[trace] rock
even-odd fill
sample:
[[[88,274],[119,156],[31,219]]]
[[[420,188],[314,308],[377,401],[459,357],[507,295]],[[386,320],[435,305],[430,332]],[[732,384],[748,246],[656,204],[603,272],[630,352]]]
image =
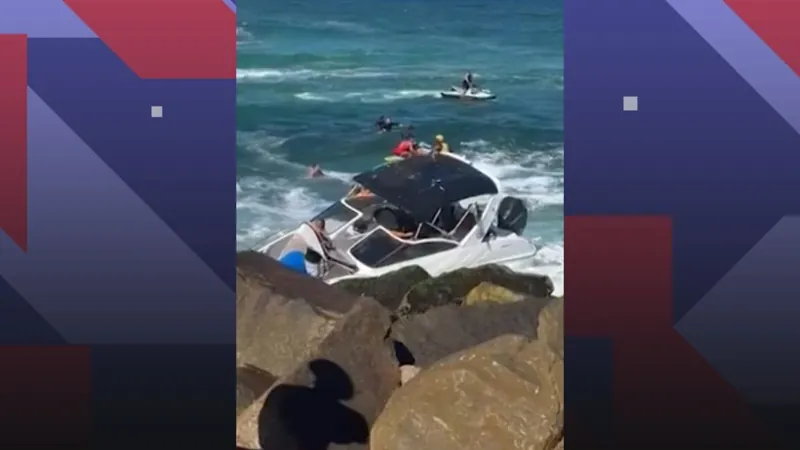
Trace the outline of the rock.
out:
[[[259,266],[258,262],[262,259],[262,255],[256,252],[249,251],[237,254],[236,283],[237,302],[241,298],[248,298],[258,294],[268,284],[263,273],[260,269],[266,270],[266,268]]]
[[[292,372],[297,365],[308,359],[346,313],[358,302],[357,298],[309,277],[285,269],[276,261],[263,254],[252,252],[238,254],[237,263],[237,367],[251,365],[280,378]]]
[[[564,355],[564,301],[563,296],[552,300],[539,314],[537,328],[537,339],[545,343],[563,359]]]
[[[337,320],[332,328],[316,346],[312,354],[245,411],[237,422],[237,445],[268,450],[366,449],[369,428],[400,381],[399,370],[391,346],[385,338],[391,322],[388,310],[370,298],[357,298],[350,310]]]
[[[416,366],[412,365],[405,365],[400,367],[400,382],[402,386],[408,382],[420,372],[420,368]]]
[[[475,268],[456,270],[416,284],[408,291],[399,310],[402,315],[421,313],[433,307],[442,306],[449,304],[461,304],[470,291],[483,282],[487,282],[527,296],[538,297],[549,297],[554,289],[552,281],[544,275],[518,274],[503,266],[492,265]]]
[[[425,368],[447,356],[480,344],[505,334],[512,334],[535,338],[537,334],[537,315],[552,299],[527,298],[518,302],[506,304],[489,303],[469,306],[448,305],[431,309],[424,313],[400,318],[392,327],[390,337],[401,343],[412,356],[415,365]]]
[[[275,383],[276,379],[273,375],[254,366],[237,367],[236,405],[236,413],[237,418],[241,412],[251,405],[260,397]]]
[[[423,371],[394,394],[372,429],[370,443],[370,450],[413,450],[424,449],[453,450],[492,449],[551,450],[563,439],[563,360],[545,344],[518,336],[503,336],[487,343],[454,355]]]
[[[525,295],[511,290],[504,287],[493,284],[489,282],[482,282],[467,293],[463,303],[465,305],[471,305],[488,302],[499,303],[512,303],[524,299]]]
[[[343,280],[333,285],[355,295],[372,297],[391,311],[395,311],[399,306],[403,298],[412,286],[430,278],[430,275],[423,269],[418,266],[411,266],[376,277],[351,279]]]

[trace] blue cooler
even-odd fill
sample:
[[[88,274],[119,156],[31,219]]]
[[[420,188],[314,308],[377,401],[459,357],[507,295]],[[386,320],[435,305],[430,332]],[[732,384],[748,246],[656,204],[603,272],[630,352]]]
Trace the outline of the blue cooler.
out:
[[[305,264],[305,259],[304,252],[298,251],[291,251],[282,256],[279,261],[283,266],[289,269],[303,274],[308,275]]]

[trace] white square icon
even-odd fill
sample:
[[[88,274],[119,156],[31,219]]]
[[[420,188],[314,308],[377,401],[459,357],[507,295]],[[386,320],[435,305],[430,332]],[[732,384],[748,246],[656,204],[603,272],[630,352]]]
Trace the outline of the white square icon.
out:
[[[623,111],[638,111],[638,96],[623,96]]]
[[[162,118],[163,116],[163,107],[161,106],[151,106],[151,117],[154,118]]]

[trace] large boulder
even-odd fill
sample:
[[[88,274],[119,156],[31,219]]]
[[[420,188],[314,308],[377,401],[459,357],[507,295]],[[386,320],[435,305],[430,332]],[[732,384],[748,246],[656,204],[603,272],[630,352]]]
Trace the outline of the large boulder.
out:
[[[486,303],[469,306],[448,305],[434,308],[420,314],[400,318],[392,327],[391,338],[400,343],[411,354],[408,363],[424,368],[452,354],[475,346],[505,334],[512,334],[535,338],[537,334],[537,315],[553,299],[527,297],[522,300],[509,304]]]
[[[370,450],[407,450],[430,449],[445,450],[500,449],[551,450],[563,440],[563,359],[545,344],[519,336],[504,336],[452,356],[416,376],[394,394],[371,431]]]
[[[237,254],[236,281],[237,307],[239,299],[248,298],[259,295],[265,286],[270,285],[267,281],[265,272],[271,269],[272,265],[264,266],[263,264],[265,255],[252,251],[242,252]]]
[[[366,449],[369,427],[377,417],[391,394],[400,383],[400,372],[391,347],[386,338],[391,322],[389,311],[371,298],[354,296],[324,284],[317,292],[303,294],[303,301],[293,295],[288,299],[282,296],[281,307],[271,311],[283,315],[283,319],[263,318],[280,326],[280,331],[262,330],[257,335],[272,342],[251,343],[250,348],[262,348],[261,353],[250,352],[248,358],[263,360],[262,364],[270,364],[270,358],[290,359],[288,355],[302,359],[287,373],[283,374],[271,389],[243,412],[237,420],[237,446],[270,450]],[[341,305],[347,297],[348,310],[330,313],[332,306],[326,303],[337,296]],[[298,316],[301,322],[294,322],[294,328],[317,326],[316,333],[295,329],[281,321]],[[290,302],[314,305],[309,309],[303,308],[291,309],[287,306]],[[296,344],[279,332],[301,340]],[[294,345],[307,347],[302,351]],[[305,280],[308,285],[317,281]],[[288,278],[294,274],[281,275]]]
[[[537,339],[541,341],[547,345],[563,358],[564,356],[564,301],[563,296],[552,300],[539,314],[537,328]]]
[[[283,268],[278,262],[267,256],[256,252],[244,252],[237,256],[237,367],[248,365],[256,367],[280,378],[290,373],[302,362],[307,360],[314,353],[321,343],[334,329],[336,325],[354,306],[359,299],[340,290],[334,289],[320,281]]]
[[[451,304],[462,304],[466,296],[475,288],[482,283],[488,283],[492,285],[505,288],[510,291],[532,297],[550,297],[554,289],[553,284],[549,277],[542,275],[524,274],[516,273],[503,266],[491,265],[475,268],[461,269],[418,283],[411,288],[406,295],[400,309],[400,313],[404,315],[421,313],[431,308]]]
[[[238,418],[240,413],[249,407],[259,398],[275,383],[276,379],[273,375],[254,366],[247,365],[243,367],[237,367],[236,402],[236,413]]]
[[[333,284],[338,288],[342,289],[354,295],[372,297],[391,311],[395,311],[399,306],[405,295],[414,285],[426,280],[430,279],[430,275],[423,269],[418,266],[410,266],[377,277],[348,279]]]

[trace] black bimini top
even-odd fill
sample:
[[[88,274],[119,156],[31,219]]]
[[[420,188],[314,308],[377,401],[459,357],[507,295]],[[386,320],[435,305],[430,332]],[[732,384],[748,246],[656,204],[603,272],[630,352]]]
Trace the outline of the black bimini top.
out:
[[[420,221],[431,221],[439,209],[463,199],[486,194],[495,194],[499,191],[493,180],[469,164],[455,158],[440,154],[435,159],[430,156],[416,156],[401,161],[389,163],[355,176],[354,181],[365,187],[380,197],[412,214]]]

